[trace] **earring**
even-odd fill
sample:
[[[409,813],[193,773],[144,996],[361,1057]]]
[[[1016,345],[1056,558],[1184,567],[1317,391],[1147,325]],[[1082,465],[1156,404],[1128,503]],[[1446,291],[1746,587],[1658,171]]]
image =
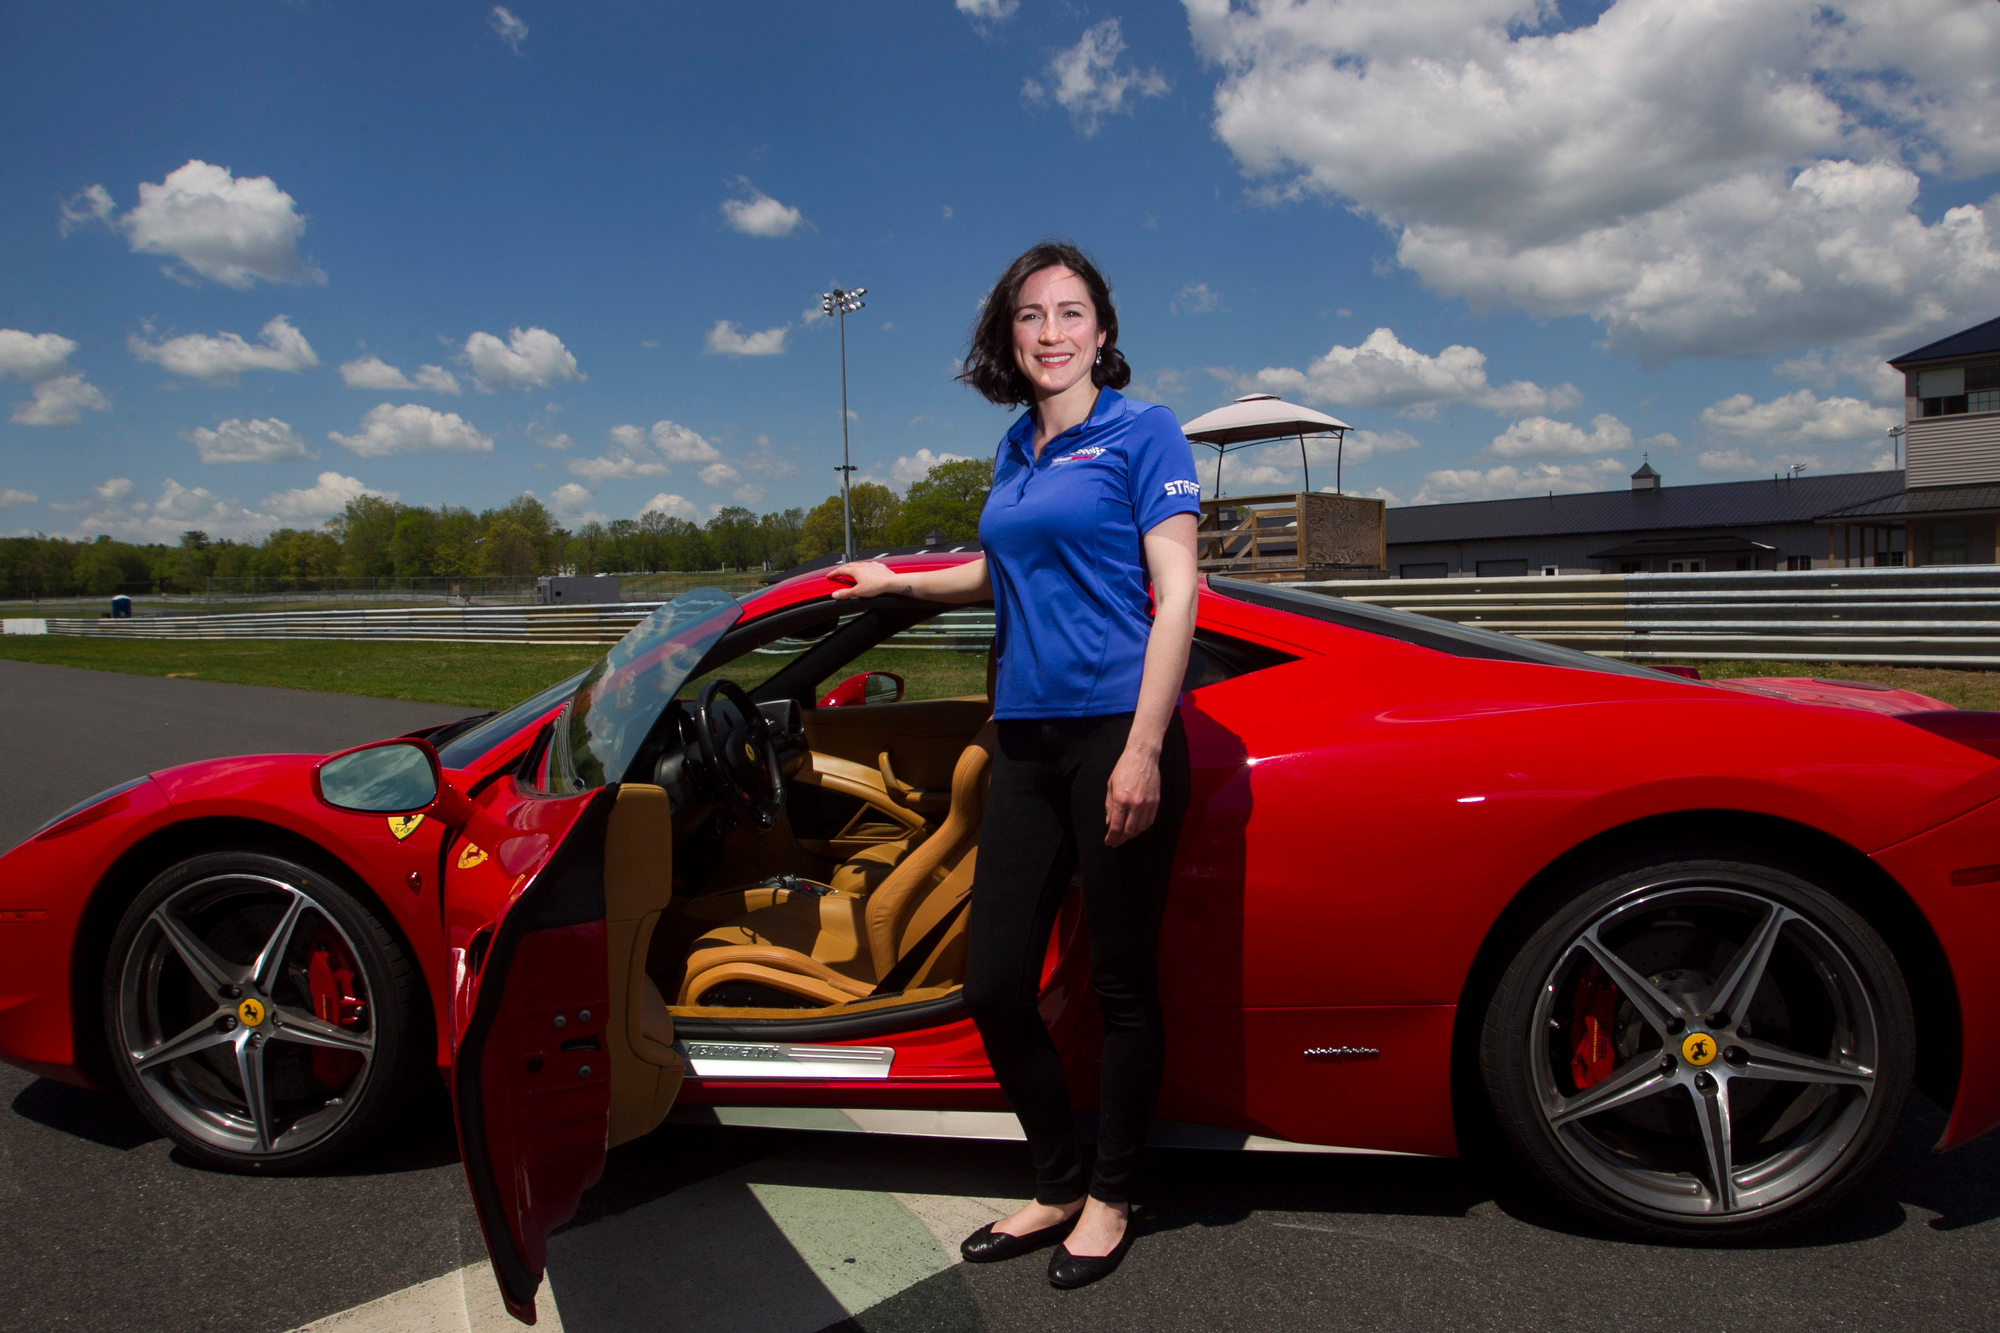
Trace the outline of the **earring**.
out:
[[[1102,359],[1102,351],[1101,347],[1097,352],[1094,359],[1094,364],[1100,364]]]

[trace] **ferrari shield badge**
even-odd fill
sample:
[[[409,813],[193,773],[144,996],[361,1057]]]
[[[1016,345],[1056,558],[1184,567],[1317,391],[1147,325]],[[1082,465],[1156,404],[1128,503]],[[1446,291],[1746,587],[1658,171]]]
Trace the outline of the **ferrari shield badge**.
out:
[[[1699,1067],[1712,1063],[1717,1054],[1717,1047],[1713,1038],[1707,1034],[1698,1032],[1687,1035],[1682,1044],[1682,1054],[1689,1064]]]
[[[407,839],[424,821],[425,817],[422,813],[408,816],[387,816],[387,826],[398,842]]]
[[[753,745],[746,742],[743,747],[746,759],[754,763],[757,757],[756,751]]]
[[[237,1006],[237,1017],[245,1027],[256,1027],[264,1021],[265,1013],[263,1005],[255,998],[246,998]]]
[[[475,844],[468,842],[462,849],[457,859],[457,867],[462,870],[472,868],[488,860],[488,853]]]

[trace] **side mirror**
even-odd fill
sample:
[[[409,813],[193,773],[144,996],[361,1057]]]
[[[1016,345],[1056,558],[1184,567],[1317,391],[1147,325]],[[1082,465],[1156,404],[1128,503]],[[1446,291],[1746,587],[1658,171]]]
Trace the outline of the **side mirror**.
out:
[[[444,779],[436,751],[428,742],[418,739],[400,738],[363,745],[327,758],[315,768],[312,778],[315,794],[322,803],[344,812],[385,815],[431,814],[448,827],[461,830],[471,818],[473,806]]]
[[[871,671],[854,675],[837,684],[819,703],[819,707],[836,707],[900,702],[905,690],[905,681],[900,675],[891,672]]]

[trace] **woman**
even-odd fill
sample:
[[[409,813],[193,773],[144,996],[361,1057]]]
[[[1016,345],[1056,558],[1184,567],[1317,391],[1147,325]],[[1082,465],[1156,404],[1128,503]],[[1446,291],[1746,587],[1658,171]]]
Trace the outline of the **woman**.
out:
[[[972,894],[965,998],[998,1078],[1025,1129],[1038,1179],[1033,1203],[968,1237],[961,1250],[974,1263],[1008,1259],[1059,1241],[1048,1272],[1056,1287],[1080,1287],[1115,1270],[1131,1243],[1128,1190],[1159,1087],[1165,1042],[1156,987],[1156,943],[1172,857],[1188,798],[1188,753],[1175,707],[1193,633],[1196,595],[1195,535],[1200,493],[1190,447],[1169,410],[1121,397],[1131,373],[1117,346],[1118,323],[1105,280],[1074,245],[1045,242],[1024,254],[1005,271],[983,308],[960,379],[1000,405],[1028,407],[1002,440],[980,527],[983,559],[931,573],[901,574],[870,560],[833,570],[853,580],[839,598],[896,593],[951,603],[993,598],[997,618],[995,710],[998,737]],[[1087,1188],[1062,1063],[1037,1010],[1041,959],[1065,890],[1080,863],[1092,978],[1104,1024],[1098,1151]]]

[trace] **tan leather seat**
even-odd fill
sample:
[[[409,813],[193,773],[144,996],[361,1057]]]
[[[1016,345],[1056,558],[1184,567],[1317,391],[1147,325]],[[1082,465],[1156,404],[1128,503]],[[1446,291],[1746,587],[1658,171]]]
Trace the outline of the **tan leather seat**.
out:
[[[680,1005],[695,1005],[708,990],[730,981],[751,982],[831,1006],[863,997],[969,892],[996,730],[990,720],[961,754],[953,774],[950,809],[937,831],[904,857],[870,894],[839,892],[823,896],[763,890],[772,900],[698,937],[688,955],[679,992]],[[912,984],[938,984],[949,953],[962,953],[962,939],[946,939]]]

